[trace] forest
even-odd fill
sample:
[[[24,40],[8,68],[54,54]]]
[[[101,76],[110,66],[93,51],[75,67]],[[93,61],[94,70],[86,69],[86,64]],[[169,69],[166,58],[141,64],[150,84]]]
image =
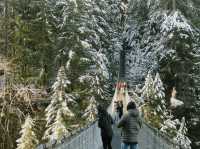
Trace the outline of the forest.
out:
[[[71,131],[84,126],[96,120],[97,110],[97,104],[108,106],[111,102],[117,81],[119,81],[119,75],[127,83],[130,96],[139,106],[143,105],[143,119],[157,129],[170,136],[179,144],[189,149],[200,149],[200,44],[200,0],[194,0],[0,0],[0,135],[0,149],[35,149],[38,145],[55,139],[60,141],[63,136],[70,135]]]

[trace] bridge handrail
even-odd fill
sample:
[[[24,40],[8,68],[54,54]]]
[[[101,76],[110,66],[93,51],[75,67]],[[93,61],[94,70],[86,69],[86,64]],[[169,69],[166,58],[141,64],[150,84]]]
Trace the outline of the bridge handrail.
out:
[[[182,147],[173,140],[171,139],[169,135],[165,133],[160,131],[160,130],[152,126],[146,122],[145,123],[144,119],[142,119],[143,125],[145,125],[153,131],[157,136],[161,136],[161,137],[169,142],[175,146],[178,146],[176,147],[183,149],[187,149],[183,147]]]
[[[77,149],[81,148],[82,149],[89,149],[86,147],[91,146],[99,146],[101,141],[99,128],[98,128],[97,124],[97,120],[95,120],[95,121],[88,124],[87,125],[72,132],[70,136],[64,137],[60,140],[62,141],[51,141],[45,144],[42,144],[37,147],[37,149],[46,149],[53,148],[60,149],[64,148],[67,149],[71,149],[73,148],[72,145],[77,145],[78,147]],[[155,141],[159,141],[159,140],[163,143],[159,144],[165,143],[161,146],[164,146],[163,149],[187,149],[185,148],[184,148],[171,139],[170,136],[165,133],[162,132],[158,129],[152,126],[146,122],[142,118],[143,124],[143,134],[141,134],[141,135],[146,138],[139,138],[145,140],[140,140],[139,139],[139,143],[142,143],[141,141],[147,146],[149,144],[146,144],[145,139],[148,143],[149,140],[147,139],[152,138],[154,139],[149,139],[154,142]],[[92,141],[96,143],[95,145],[91,145],[91,143]],[[90,145],[87,145],[87,143],[90,143]],[[93,149],[98,149],[98,147],[97,147]],[[145,147],[145,145],[143,145],[141,144],[141,145]],[[85,144],[85,148],[83,147]],[[92,132],[93,134],[90,133]],[[169,148],[172,147],[174,148]],[[78,142],[78,146],[77,144]]]
[[[40,144],[37,148],[38,149],[45,149],[52,148],[56,148],[64,143],[65,143],[65,144],[70,142],[71,141],[75,138],[77,137],[82,133],[86,131],[93,126],[96,125],[97,121],[98,120],[96,120],[92,122],[83,127],[81,127],[71,132],[72,133],[68,136],[67,137],[65,136],[59,141],[56,140],[50,141],[44,144]]]

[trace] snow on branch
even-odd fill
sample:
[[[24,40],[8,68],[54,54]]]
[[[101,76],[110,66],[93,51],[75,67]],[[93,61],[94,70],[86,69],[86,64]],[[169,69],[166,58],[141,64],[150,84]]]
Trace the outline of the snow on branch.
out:
[[[88,107],[86,108],[85,113],[83,116],[83,118],[86,118],[88,120],[86,121],[92,122],[96,119],[97,111],[97,103],[93,95],[90,99],[90,101]]]
[[[151,74],[149,73],[151,72],[148,72],[147,77],[145,79],[145,84],[143,88],[142,87],[142,91],[143,91],[141,96],[143,96],[141,97],[145,99],[143,100],[147,100],[147,101],[153,98],[154,93],[153,84],[153,79]]]
[[[155,91],[155,96],[156,98],[160,98],[161,99],[165,97],[165,95],[164,90],[165,90],[162,82],[160,76],[158,72],[155,77],[155,79],[153,83],[153,84]]]
[[[100,76],[96,73],[92,74],[86,74],[79,77],[79,81],[82,83],[89,83],[90,91],[89,91],[90,93],[100,95],[103,99],[104,97],[104,92],[101,86],[101,80]]]
[[[21,136],[16,142],[17,142],[17,149],[35,149],[37,144],[38,144],[38,141],[36,135],[33,130],[34,126],[34,120],[29,116],[27,117],[26,118],[25,122],[22,126],[22,128],[20,132]]]
[[[55,122],[52,124],[50,128],[49,127],[45,133],[47,134],[45,134],[46,138],[49,138],[52,142],[52,140],[56,140],[60,141],[65,135],[65,137],[70,135],[70,133],[67,129],[64,123],[63,116],[63,114],[61,110],[58,110],[56,115]]]
[[[190,143],[191,145],[191,141],[187,136],[186,137],[188,130],[186,126],[185,117],[183,117],[181,121],[181,124],[179,129],[177,133],[177,135],[174,139],[177,143],[178,144],[183,147],[189,149],[191,149]]]
[[[70,84],[71,84],[71,83],[66,76],[65,70],[63,66],[62,65],[58,71],[57,77],[55,82],[52,87],[54,91],[57,90],[63,90],[65,88]]]
[[[163,123],[162,125],[161,123],[161,127],[160,131],[166,133],[172,134],[176,134],[177,132],[178,124],[179,126],[180,122],[178,119],[173,119],[173,116],[171,115],[169,116],[168,117]]]
[[[165,14],[164,16],[164,20],[161,26],[161,32],[168,32],[173,31],[174,27],[175,28],[179,30],[184,30],[190,33],[193,33],[193,29],[192,28],[189,24],[187,20],[181,13],[182,12],[176,11],[174,12],[169,15]]]
[[[59,69],[58,73],[57,78],[54,84],[53,85],[53,93],[51,97],[51,102],[45,110],[46,114],[46,121],[47,121],[46,125],[47,129],[45,132],[44,137],[45,139],[60,138],[60,132],[62,135],[65,131],[67,134],[67,131],[65,130],[63,125],[61,125],[61,119],[64,118],[69,118],[74,117],[74,114],[69,107],[70,103],[76,103],[72,94],[68,93],[66,93],[67,85],[71,83],[70,82],[67,78],[64,67],[63,66]],[[58,133],[56,132],[54,132],[54,129],[58,130]],[[55,134],[53,133],[57,133],[57,134]],[[59,127],[60,125],[60,129]]]

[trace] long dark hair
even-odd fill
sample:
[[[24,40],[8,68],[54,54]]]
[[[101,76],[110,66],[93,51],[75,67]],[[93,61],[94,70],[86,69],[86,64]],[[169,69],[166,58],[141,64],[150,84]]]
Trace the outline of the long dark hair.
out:
[[[107,112],[105,108],[100,105],[97,107],[98,113],[98,124],[101,125],[102,129],[104,127],[110,126],[108,125],[112,125],[113,121],[111,115]]]
[[[98,113],[107,113],[105,109],[102,105],[98,105],[97,107]]]
[[[102,105],[98,105],[97,107],[98,115],[99,118],[106,117],[108,114],[104,107]]]

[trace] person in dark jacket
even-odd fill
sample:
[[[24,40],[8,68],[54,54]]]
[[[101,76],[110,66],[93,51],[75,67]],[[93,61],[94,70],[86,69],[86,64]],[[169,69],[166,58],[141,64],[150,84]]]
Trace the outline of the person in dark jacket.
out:
[[[119,127],[117,128],[122,128],[121,139],[122,140],[121,149],[128,149],[129,146],[130,148],[131,149],[137,149],[138,143],[138,134],[140,129],[142,125],[142,124],[141,120],[139,116],[139,112],[136,107],[136,104],[133,102],[129,102],[127,106],[127,113],[123,115],[117,126]]]
[[[108,113],[100,104],[97,108],[98,112],[98,126],[101,130],[101,134],[103,145],[103,149],[112,149],[111,143],[113,134],[112,126],[113,122],[113,120],[110,114],[108,114]]]
[[[118,111],[120,120],[123,114],[123,102],[121,101],[119,101],[118,106],[119,104]]]

